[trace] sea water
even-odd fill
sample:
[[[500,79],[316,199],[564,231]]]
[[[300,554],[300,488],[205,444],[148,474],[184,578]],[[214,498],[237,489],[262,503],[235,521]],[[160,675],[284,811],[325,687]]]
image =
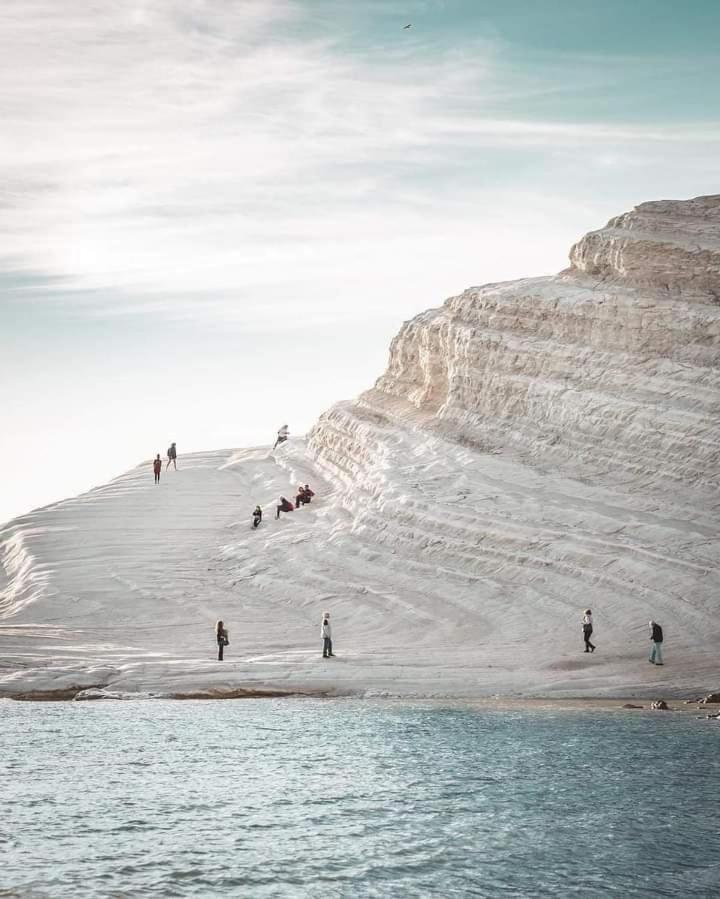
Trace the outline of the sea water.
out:
[[[466,708],[312,700],[238,700],[69,703],[0,703],[0,895],[18,897],[268,897],[665,897],[720,897],[720,723],[664,713],[493,711]]]

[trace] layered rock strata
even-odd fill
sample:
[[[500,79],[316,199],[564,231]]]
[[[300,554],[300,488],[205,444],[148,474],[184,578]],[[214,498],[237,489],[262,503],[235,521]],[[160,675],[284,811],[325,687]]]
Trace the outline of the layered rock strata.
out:
[[[388,368],[372,390],[325,413],[310,436],[310,450],[324,475],[336,483],[358,529],[371,529],[397,553],[436,561],[441,571],[475,573],[477,604],[509,641],[528,630],[565,627],[564,619],[585,603],[599,605],[618,645],[628,651],[649,618],[665,618],[688,651],[708,652],[707,635],[720,633],[720,528],[720,195],[692,200],[645,203],[583,238],[570,250],[571,267],[557,276],[476,286],[405,323],[392,343]]]
[[[392,343],[387,371],[356,403],[337,407],[323,417],[311,435],[311,448],[321,465],[333,455],[333,431],[355,431],[354,419],[407,419],[484,450],[512,450],[535,463],[644,490],[680,488],[703,495],[718,488],[720,383],[720,195],[687,201],[645,203],[583,238],[571,249],[571,267],[560,275],[472,288],[406,323]],[[345,446],[348,465],[369,460],[369,446]]]
[[[0,636],[3,646],[0,695],[73,695],[83,688],[102,694],[240,695],[238,691],[354,693],[448,696],[528,695],[645,697],[695,695],[717,688],[717,643],[720,636],[720,196],[644,204],[585,237],[571,251],[571,267],[557,276],[475,287],[404,324],[392,344],[387,370],[368,393],[328,410],[305,441],[292,439],[272,454],[265,449],[190,455],[155,488],[146,465],[89,494],[26,515],[0,529]],[[317,495],[310,506],[274,521],[276,499],[299,483],[312,482]],[[317,644],[320,613],[332,609],[338,660],[320,660]],[[665,668],[647,665],[648,622],[652,617],[666,629]],[[213,622],[222,616],[233,635],[226,662],[214,661]],[[597,652],[583,654],[580,624],[587,605],[595,612]],[[269,514],[257,533],[243,516],[259,501]]]

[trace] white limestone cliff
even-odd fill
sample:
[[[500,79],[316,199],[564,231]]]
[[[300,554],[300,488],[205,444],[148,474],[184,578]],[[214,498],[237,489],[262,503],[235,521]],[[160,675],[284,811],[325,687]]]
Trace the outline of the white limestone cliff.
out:
[[[613,483],[635,478],[644,492],[656,487],[662,493],[668,479],[686,492],[717,488],[720,333],[720,200],[720,196],[686,201],[647,203],[581,239],[571,250],[572,267],[558,276],[474,287],[406,323],[392,344],[387,372],[354,404],[342,404],[329,412],[313,432],[310,444],[320,462],[332,453],[332,442],[325,437],[342,418],[398,417],[486,450],[511,450],[534,462]],[[349,461],[368,450],[349,451]]]
[[[682,298],[686,302],[720,302],[720,212],[717,196],[705,196],[686,201],[660,201],[641,204],[632,211],[611,220],[605,228],[588,234],[570,250],[571,272],[581,272],[642,288],[658,289]]]
[[[0,531],[5,580],[0,579],[0,637],[6,648],[0,695],[63,687],[164,692],[255,689],[383,693],[426,696],[537,695],[674,695],[717,687],[716,648],[720,623],[720,196],[643,204],[584,237],[571,249],[571,267],[558,275],[472,288],[404,324],[391,346],[388,368],[370,391],[323,414],[306,441],[291,441],[271,456],[260,450],[190,456],[154,490],[144,467],[92,493],[22,517]],[[258,501],[266,506],[300,480],[314,483],[318,501],[276,523],[269,514],[260,533],[250,532],[244,517]],[[339,657],[334,668],[319,658],[316,647],[319,615],[332,608]],[[652,617],[665,626],[667,665],[661,670],[647,664],[647,622]],[[217,616],[231,624],[231,650],[222,670],[212,660],[212,623]],[[597,653],[583,654],[579,620],[586,605],[595,611]]]

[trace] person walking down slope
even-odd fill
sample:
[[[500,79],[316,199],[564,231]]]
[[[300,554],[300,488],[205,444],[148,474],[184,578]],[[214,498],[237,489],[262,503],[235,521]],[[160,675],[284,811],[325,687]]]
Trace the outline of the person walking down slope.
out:
[[[177,443],[173,442],[167,451],[167,463],[166,470],[168,469],[171,462],[173,463],[175,470],[177,470],[176,460],[177,456],[176,444]]]
[[[283,496],[279,497],[279,502],[276,508],[276,519],[280,519],[280,512],[289,512],[294,510],[294,506],[288,499]]]
[[[650,631],[650,638],[653,644],[650,657],[649,662],[653,664],[662,666],[664,664],[662,658],[663,631],[661,626],[657,623],[651,620],[649,623]]]
[[[257,528],[261,522],[263,513],[261,507],[257,504],[252,514],[252,524],[253,528]]]
[[[330,614],[329,612],[324,612],[321,628],[321,635],[323,642],[323,658],[334,657],[332,643],[332,632],[331,625],[329,620]]]
[[[162,468],[162,463],[160,455],[158,453],[153,463],[154,479],[154,483],[157,485],[160,481],[160,476]]]
[[[288,440],[289,434],[289,428],[287,424],[285,424],[278,430],[277,434],[277,438],[273,447],[273,450],[276,449],[279,444],[284,442]]]
[[[229,637],[228,630],[226,629],[222,620],[218,620],[215,627],[215,632],[218,649],[218,660],[223,661],[224,647],[229,645]]]
[[[585,652],[594,652],[595,647],[590,640],[590,638],[593,632],[592,613],[591,609],[585,609],[582,625],[583,635],[585,646]]]

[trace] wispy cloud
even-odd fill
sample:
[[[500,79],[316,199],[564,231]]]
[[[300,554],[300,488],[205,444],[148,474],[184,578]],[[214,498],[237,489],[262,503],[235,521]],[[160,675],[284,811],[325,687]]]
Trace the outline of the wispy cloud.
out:
[[[331,402],[369,386],[382,367],[385,348],[399,321],[470,285],[560,270],[569,245],[584,231],[643,199],[711,192],[720,181],[719,123],[706,99],[719,87],[712,40],[693,53],[713,3],[676,4],[677,32],[656,16],[655,44],[637,48],[646,1],[604,0],[604,4],[527,0],[127,0],[2,0],[0,11],[0,376],[4,391],[0,518],[98,483],[176,439],[184,449],[260,443],[288,418],[296,434]],[[685,27],[693,6],[695,32]]]
[[[454,239],[461,246],[481,236],[491,242],[499,221],[477,222],[477,203],[495,202],[521,216],[524,200],[542,196],[552,202],[552,186],[519,179],[507,164],[508,154],[530,153],[517,170],[536,164],[538,152],[556,175],[580,155],[589,168],[620,165],[631,156],[679,144],[710,167],[720,128],[711,124],[678,129],[599,122],[587,124],[498,115],[504,104],[555,92],[562,83],[555,70],[546,80],[510,68],[502,42],[480,37],[464,40],[462,47],[439,47],[399,31],[353,43],[352,36],[328,27],[322,7],[286,0],[143,0],[127,4],[48,0],[11,0],[0,7],[0,103],[5,137],[0,144],[2,253],[18,267],[64,277],[69,288],[119,288],[136,293],[136,301],[119,303],[112,291],[87,293],[86,302],[130,309],[182,304],[181,297],[193,291],[213,304],[238,306],[256,318],[263,302],[269,316],[301,291],[309,304],[329,308],[328,279],[337,278],[358,295],[370,286],[366,262],[393,271],[393,259]]]

